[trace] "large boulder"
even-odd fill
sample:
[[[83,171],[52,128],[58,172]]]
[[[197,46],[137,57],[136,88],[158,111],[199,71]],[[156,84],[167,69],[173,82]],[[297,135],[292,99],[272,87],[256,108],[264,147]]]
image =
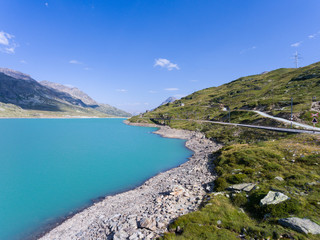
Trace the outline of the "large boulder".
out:
[[[186,189],[179,185],[174,185],[172,188],[171,193],[170,191],[170,195],[177,196],[184,194],[186,191]]]
[[[264,198],[260,200],[260,204],[263,205],[276,204],[280,203],[289,199],[289,197],[284,194],[280,192],[269,191],[267,195]]]
[[[280,219],[278,220],[279,224],[280,224],[285,227],[288,227],[298,232],[304,233],[307,234],[309,233],[314,234],[320,234],[320,226],[317,224],[308,219],[305,218],[303,219],[295,217],[290,217],[292,218],[288,218]]]
[[[257,185],[254,183],[243,183],[239,184],[231,185],[232,186],[228,187],[228,190],[235,191],[244,191],[249,192]]]
[[[148,229],[154,231],[157,229],[155,220],[152,218],[147,218],[146,217],[142,218],[139,222],[139,227],[142,228]]]

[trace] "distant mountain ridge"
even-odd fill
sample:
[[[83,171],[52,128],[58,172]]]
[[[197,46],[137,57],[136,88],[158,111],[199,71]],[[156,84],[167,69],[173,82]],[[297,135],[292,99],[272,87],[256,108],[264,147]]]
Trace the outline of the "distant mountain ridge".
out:
[[[71,95],[73,98],[81,100],[84,103],[89,107],[94,109],[100,112],[105,113],[111,115],[123,117],[129,117],[132,115],[131,114],[112,106],[111,105],[99,103],[94,100],[88,95],[79,89],[75,87],[70,87],[60,84],[47,81],[41,81],[40,84],[49,88],[62,92],[64,92]]]
[[[53,89],[70,94],[73,97],[79,99],[85,104],[89,106],[95,106],[99,104],[95,101],[88,95],[82,91],[75,87],[70,87],[60,84],[47,81],[40,81],[39,83],[42,85],[47,87]]]
[[[176,98],[171,96],[172,97],[167,98],[165,101],[160,104],[160,106],[167,104],[167,103],[171,103],[177,100]]]
[[[36,114],[37,116],[37,111],[41,111],[42,115],[47,113],[54,118],[55,114],[61,116],[93,116],[100,117],[117,116],[126,117],[131,116],[129,113],[105,104],[99,104],[86,94],[77,88],[72,88],[59,84],[44,82],[39,83],[28,75],[17,71],[5,68],[0,68],[0,101],[4,107],[7,104],[12,104],[22,109],[15,112],[14,117],[20,117],[21,113],[29,115]],[[5,110],[8,108],[1,108],[0,116],[7,116]]]

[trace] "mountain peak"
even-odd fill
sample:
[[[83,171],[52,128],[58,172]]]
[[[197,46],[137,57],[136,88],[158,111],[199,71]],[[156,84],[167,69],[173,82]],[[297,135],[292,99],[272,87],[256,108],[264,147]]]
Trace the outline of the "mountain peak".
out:
[[[165,104],[175,102],[173,101],[178,100],[176,98],[171,96],[172,97],[167,98],[164,102],[162,102],[160,106],[165,105]]]
[[[34,81],[35,80],[31,78],[30,75],[28,75],[18,71],[6,68],[0,68],[0,72],[6,75],[14,78],[19,79],[30,81]]]

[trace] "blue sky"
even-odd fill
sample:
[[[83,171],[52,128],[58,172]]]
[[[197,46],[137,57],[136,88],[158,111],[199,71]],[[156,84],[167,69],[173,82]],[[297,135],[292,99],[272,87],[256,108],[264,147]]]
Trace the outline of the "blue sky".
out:
[[[180,97],[201,89],[213,86],[218,86],[242,76],[254,74],[282,67],[294,67],[292,56],[297,50],[301,55],[301,66],[320,61],[320,0],[314,0],[193,0],[84,0],[80,1],[62,0],[35,0],[29,1],[5,0],[0,2],[0,67],[5,67],[21,71],[30,75],[38,81],[45,80],[75,86],[86,92],[97,101],[110,104],[131,112],[137,112],[153,108],[170,96]]]

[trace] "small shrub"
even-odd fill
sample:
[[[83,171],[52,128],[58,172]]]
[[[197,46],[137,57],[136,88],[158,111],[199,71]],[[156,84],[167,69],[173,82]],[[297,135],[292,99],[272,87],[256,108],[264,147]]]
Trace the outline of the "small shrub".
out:
[[[240,193],[235,195],[232,197],[232,200],[233,204],[239,207],[245,205],[247,203],[247,199],[244,193]]]
[[[226,179],[222,177],[218,177],[215,181],[214,184],[215,182],[215,190],[218,191],[222,191],[228,187],[228,185]]]
[[[254,174],[255,172],[255,170],[251,168],[245,168],[243,171],[245,174],[250,175]]]
[[[277,217],[286,217],[292,214],[298,214],[301,209],[301,205],[297,200],[293,199],[290,199],[278,204],[273,204],[267,205],[262,208],[262,211],[266,214],[270,213],[272,216]]]
[[[276,176],[276,174],[272,172],[267,172],[265,175],[265,177],[266,179],[271,180],[275,178]]]
[[[309,166],[313,166],[320,163],[320,154],[313,154],[315,155],[311,155],[303,157],[299,157],[296,161],[297,162],[308,165]]]
[[[281,166],[280,165],[276,163],[271,162],[269,163],[268,163],[263,167],[267,170],[273,171],[277,170],[280,170],[281,168]]]
[[[218,166],[215,168],[215,172],[220,176],[223,174],[224,170],[222,167]]]
[[[240,174],[229,175],[227,178],[228,182],[235,184],[242,183],[244,180],[245,179],[247,178],[247,175],[245,174],[240,173]]]

